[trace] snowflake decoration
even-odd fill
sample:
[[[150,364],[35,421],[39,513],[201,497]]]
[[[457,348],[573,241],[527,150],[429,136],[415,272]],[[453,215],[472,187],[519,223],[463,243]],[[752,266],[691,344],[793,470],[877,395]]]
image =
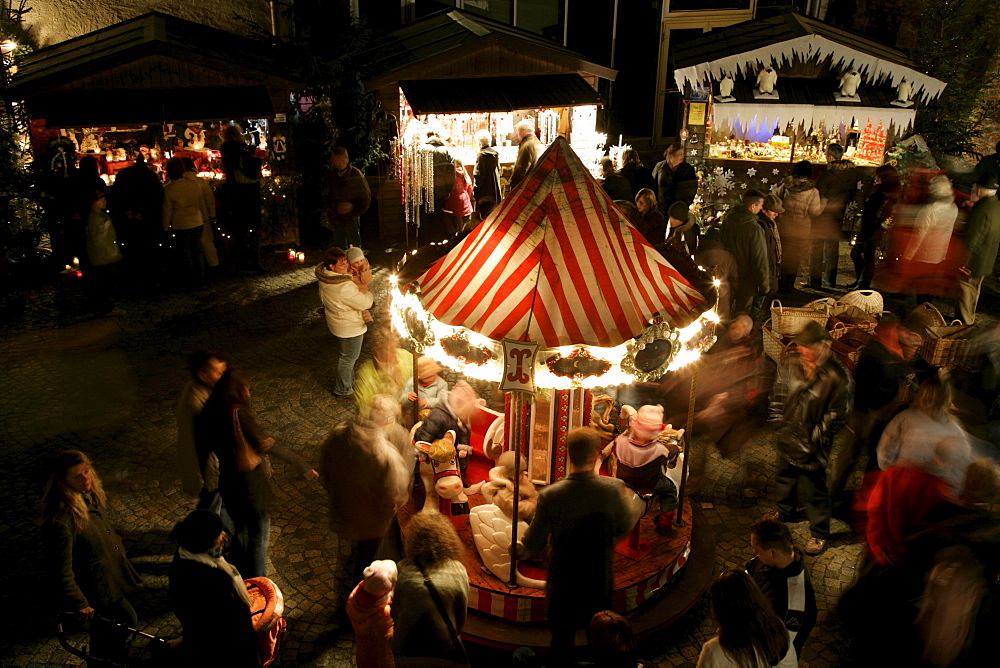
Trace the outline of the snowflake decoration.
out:
[[[754,177],[755,176],[757,171],[756,168],[749,168],[747,171],[747,175],[750,177]]]
[[[775,167],[772,171],[772,174],[775,175],[779,175],[780,173],[780,169],[776,168]]]
[[[722,210],[724,211],[728,211],[730,207],[730,205],[728,204],[723,204],[722,206]]]
[[[722,166],[717,166],[716,168],[715,166],[714,173],[717,174],[723,174],[723,170],[724,171]]]
[[[740,190],[746,190],[748,186],[747,185],[747,184],[743,182],[739,182],[734,185]]]
[[[765,177],[761,179],[761,181],[763,184],[767,184],[769,183],[769,179],[766,177]]]
[[[731,179],[731,178],[735,176],[734,170],[730,169],[724,172],[725,176],[726,176]]]

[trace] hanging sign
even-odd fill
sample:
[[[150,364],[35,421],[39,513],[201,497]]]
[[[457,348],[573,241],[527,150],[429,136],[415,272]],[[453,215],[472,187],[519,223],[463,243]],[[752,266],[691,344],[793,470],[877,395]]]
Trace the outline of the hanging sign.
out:
[[[705,125],[706,109],[706,103],[700,102],[691,102],[689,109],[688,125]]]
[[[534,392],[534,384],[533,379],[535,359],[538,348],[538,343],[505,339],[503,342],[504,370],[500,386],[501,391],[513,391]]]

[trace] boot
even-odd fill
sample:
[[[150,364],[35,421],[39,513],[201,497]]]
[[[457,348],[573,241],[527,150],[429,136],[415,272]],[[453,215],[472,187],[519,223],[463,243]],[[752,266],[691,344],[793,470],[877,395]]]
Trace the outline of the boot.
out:
[[[674,520],[676,511],[669,511],[665,512],[661,512],[656,518],[655,523],[656,528],[663,531],[672,531],[674,528]]]

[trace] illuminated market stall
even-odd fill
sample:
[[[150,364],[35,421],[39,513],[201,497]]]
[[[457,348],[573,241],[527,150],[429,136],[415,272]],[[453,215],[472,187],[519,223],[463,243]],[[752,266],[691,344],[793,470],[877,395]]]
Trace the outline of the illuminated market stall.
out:
[[[591,425],[592,389],[654,378],[697,361],[702,351],[713,344],[717,316],[705,296],[695,289],[627,223],[565,139],[559,137],[541,157],[537,166],[487,219],[415,281],[394,286],[392,308],[395,327],[418,351],[472,378],[497,382],[507,395],[503,418],[503,449],[521,452],[527,463],[529,480],[538,485],[552,484],[568,475],[566,436],[574,428]],[[615,606],[621,613],[635,613],[689,561],[693,544],[693,509],[682,497],[677,531],[667,537],[656,533],[651,518],[637,519],[634,534],[648,544],[639,552],[621,546],[616,559]],[[458,517],[460,534],[471,528],[476,543],[468,542],[467,566],[473,591],[469,607],[479,613],[517,623],[543,620],[542,591],[511,570],[511,587],[482,567],[478,554],[485,554],[474,502],[470,521]],[[490,625],[485,624],[472,633],[491,634]]]
[[[49,177],[67,173],[75,159],[89,154],[96,158],[102,178],[110,185],[119,171],[135,164],[131,156],[137,151],[162,174],[165,161],[172,156],[191,157],[203,178],[223,179],[220,151],[222,126],[235,121],[243,128],[244,139],[264,162],[264,192],[273,194],[274,206],[265,206],[265,214],[274,217],[269,242],[297,241],[298,233],[287,141],[289,96],[300,84],[279,71],[266,43],[156,12],[152,12],[31,53],[13,79],[9,94],[26,101],[31,125],[31,138],[38,169]]]
[[[789,173],[791,164],[803,160],[825,165],[825,146],[834,142],[846,147],[846,157],[862,168],[882,165],[886,148],[910,131],[919,106],[940,96],[946,84],[915,69],[914,63],[902,52],[794,12],[765,19],[749,21],[718,30],[674,47],[674,80],[685,96],[685,122],[681,130],[689,162],[704,160],[710,178],[702,195],[717,195],[742,185],[768,188]]]
[[[421,148],[430,129],[448,140],[448,149],[472,173],[478,150],[477,133],[486,132],[499,155],[504,192],[518,151],[513,127],[524,118],[534,121],[541,143],[547,147],[558,137],[566,138],[586,163],[596,165],[606,140],[599,125],[600,80],[613,80],[617,72],[597,64],[538,35],[456,9],[417,21],[391,34],[388,46],[378,49],[367,66],[371,72],[382,72],[366,81],[366,88],[376,94],[382,109],[394,115],[391,132],[395,140],[388,145],[392,158],[388,173],[369,178],[378,206],[381,238],[405,238],[433,204],[424,197],[428,175]]]

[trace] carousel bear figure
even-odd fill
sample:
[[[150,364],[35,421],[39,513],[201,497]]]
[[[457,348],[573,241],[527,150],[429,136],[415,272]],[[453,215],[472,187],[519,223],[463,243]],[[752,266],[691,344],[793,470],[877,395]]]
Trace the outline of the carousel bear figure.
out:
[[[484,484],[481,491],[487,502],[494,504],[509,518],[513,518],[514,486],[514,461],[515,453],[511,451],[504,451],[496,461],[496,466],[489,471],[489,481]],[[520,468],[520,480],[518,490],[518,519],[529,524],[537,507],[538,491],[528,477],[527,463],[521,455]]]
[[[456,444],[456,434],[454,430],[448,430],[443,437],[432,442],[416,441],[415,448],[420,462],[419,469],[425,492],[423,511],[437,511],[441,499],[450,501],[451,515],[469,514],[468,493],[479,493],[482,482],[466,489],[462,480],[459,465],[460,460],[468,456],[471,446],[464,444]]]
[[[663,425],[663,407],[644,404],[633,416],[628,430],[615,439],[615,453],[617,461],[616,476],[638,491],[651,491],[659,497],[660,514],[656,517],[656,527],[667,530],[672,526],[674,513],[677,507],[677,485],[667,474],[667,470],[676,467],[680,450],[680,443],[684,430],[674,430],[671,425]]]

